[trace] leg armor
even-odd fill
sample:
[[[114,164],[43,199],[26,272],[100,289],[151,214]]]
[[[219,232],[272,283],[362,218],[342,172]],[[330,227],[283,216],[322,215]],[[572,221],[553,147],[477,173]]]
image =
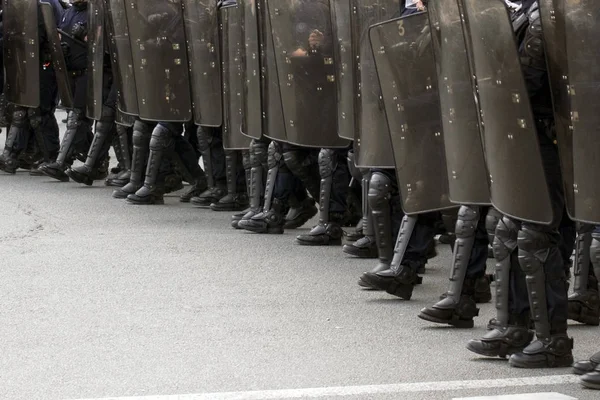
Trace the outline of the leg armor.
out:
[[[417,217],[404,215],[393,252],[393,257],[389,265],[380,262],[371,272],[367,272],[362,275],[359,281],[360,286],[381,290],[385,290],[389,293],[393,294],[408,300],[411,297],[413,284],[420,283],[420,279],[408,268],[403,268],[402,263],[409,244],[410,239],[417,223]],[[398,282],[394,281],[398,278]]]
[[[4,149],[2,154],[0,157],[0,168],[6,172],[14,174],[18,166],[17,155],[15,149],[17,141],[18,141],[20,136],[24,135],[26,130],[27,114],[27,110],[22,107],[16,107],[12,114],[12,122],[8,131]]]
[[[497,314],[495,322],[499,327],[504,327],[508,326],[510,317],[509,308],[510,279],[511,261],[512,256],[517,248],[517,241],[520,225],[515,221],[508,217],[503,217],[499,221],[495,231],[493,246],[496,260],[495,273],[495,278],[496,308]]]
[[[114,186],[123,187],[130,181],[132,163],[129,145],[129,130],[126,126],[118,125],[117,123],[116,127],[117,139],[119,144],[118,146],[120,155],[116,154],[122,167],[121,171],[116,174],[116,176],[107,178],[106,183],[107,186]],[[116,153],[116,146],[115,151]]]
[[[330,206],[332,191],[334,173],[338,167],[336,150],[332,149],[322,149],[319,154],[318,163],[319,161],[319,170],[321,178],[320,187],[319,212],[319,223],[307,235],[300,235],[296,238],[297,244],[308,245],[337,245],[341,244],[342,230],[340,224],[330,221]]]
[[[491,258],[493,255],[493,246],[495,238],[496,227],[497,227],[499,222],[502,218],[502,214],[497,210],[493,207],[489,207],[486,217],[485,225],[487,230],[489,243],[491,247],[490,256]]]
[[[569,297],[569,319],[590,325],[598,326],[600,323],[600,300],[598,292],[598,285],[596,277],[591,268],[592,246],[592,237],[593,225],[583,224],[579,223],[577,232],[574,265],[574,291]]]
[[[422,309],[418,317],[431,322],[444,323],[463,328],[473,328],[473,319],[480,311],[476,308],[473,296],[464,294],[463,287],[471,254],[474,248],[476,231],[480,216],[480,207],[468,206],[462,206],[459,211],[455,229],[456,238],[453,251],[453,256],[449,287],[446,296],[432,307]]]
[[[101,120],[96,123],[96,131],[85,162],[83,166],[75,167],[68,170],[67,173],[74,181],[91,186],[95,179],[103,179],[107,176],[98,175],[99,166],[105,160],[112,141],[112,138],[115,132],[115,110],[110,107],[104,106]]]
[[[381,271],[388,269],[394,255],[394,251],[392,243],[392,235],[391,216],[390,201],[392,193],[391,182],[389,178],[384,174],[379,172],[374,172],[371,176],[368,192],[368,201],[371,211],[375,230],[375,234],[379,257],[379,263],[374,269]]]
[[[74,109],[69,112],[67,120],[67,129],[63,137],[58,155],[56,161],[53,163],[42,166],[40,169],[45,175],[64,182],[68,182],[69,178],[65,171],[72,162],[75,154],[75,143],[78,135],[84,135],[83,129],[87,127],[87,123],[84,110],[80,109]]]
[[[248,150],[242,150],[242,161],[245,175],[247,195],[249,200],[249,207],[244,210],[239,212],[232,215],[232,227],[238,230],[238,222],[248,213],[252,210],[252,200],[253,190],[252,186],[253,182],[252,171],[251,149],[252,143]]]
[[[149,146],[152,133],[152,125],[137,119],[134,124],[132,137],[133,149],[131,164],[130,180],[124,187],[117,189],[113,192],[113,197],[118,198],[127,198],[127,196],[134,193],[142,187],[145,168],[149,152]]]
[[[557,246],[553,241],[552,237],[559,234],[538,225],[524,223],[518,235],[519,263],[526,276],[526,281],[532,318],[535,324],[535,330],[537,339],[519,353],[513,354],[508,362],[512,366],[527,368],[564,367],[572,365],[573,361],[572,351],[573,340],[567,337],[567,290],[563,259]]]
[[[43,130],[44,127],[42,114],[40,108],[34,109],[28,109],[28,118],[32,129],[34,133],[35,141],[37,145],[43,156],[44,162],[49,163],[52,161],[51,158],[50,150],[48,147]]]
[[[219,177],[215,178],[216,175],[220,175],[220,168],[219,164],[215,165],[215,161],[220,161],[220,156],[223,149],[216,146],[221,144],[219,138],[215,136],[215,128],[200,127],[197,130],[198,145],[202,158],[207,181],[208,188],[199,194],[191,193],[194,197],[187,195],[182,195],[180,200],[183,202],[191,201],[191,203],[198,207],[207,208],[213,203],[217,203],[227,194],[226,189],[222,184]]]
[[[174,143],[171,131],[159,123],[154,129],[152,133],[149,147],[150,151],[144,184],[136,193],[127,197],[128,202],[135,204],[164,204],[163,194],[165,189],[158,181],[158,176],[164,155],[173,149]]]
[[[291,150],[285,152],[283,155],[286,165],[295,177],[296,176],[302,182],[308,191],[315,200],[320,198],[320,180],[318,163],[318,159],[312,151],[300,150]]]
[[[360,169],[356,167],[354,151],[350,150],[347,155],[347,160],[351,178],[350,186],[352,187],[356,182],[360,182],[361,197],[361,219],[357,224],[354,232],[346,233],[346,240],[349,242],[355,242],[363,237],[363,227],[365,215],[365,208],[368,207],[368,183],[370,179],[370,169]]]
[[[232,226],[237,229],[239,220],[248,220],[262,211],[265,189],[264,184],[265,170],[267,170],[269,147],[268,143],[262,141],[252,140],[248,153],[248,159],[250,170],[250,178],[248,182],[249,208],[240,218],[236,220],[236,216],[232,217]]]
[[[265,190],[263,211],[254,215],[248,219],[242,219],[238,224],[239,227],[253,232],[262,233],[283,233],[284,215],[284,204],[279,200],[274,198],[276,184],[280,169],[284,166],[282,147],[279,142],[273,141],[268,146],[268,170]],[[261,148],[258,148],[259,152]]]
[[[238,189],[238,174],[241,152],[237,150],[225,151],[226,161],[227,194],[217,202],[211,205],[211,209],[214,211],[240,211],[245,209],[248,204],[248,199],[244,191],[240,191],[241,187]]]

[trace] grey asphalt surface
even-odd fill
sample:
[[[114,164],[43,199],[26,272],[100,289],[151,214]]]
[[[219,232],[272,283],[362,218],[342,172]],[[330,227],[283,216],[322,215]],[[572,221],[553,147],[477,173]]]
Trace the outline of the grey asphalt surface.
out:
[[[318,248],[297,246],[293,239],[302,229],[280,235],[260,235],[236,231],[229,227],[230,213],[217,213],[178,203],[177,194],[167,197],[165,206],[131,206],[110,196],[111,190],[98,181],[94,187],[56,182],[48,178],[32,177],[23,171],[14,176],[0,173],[0,399],[75,399],[141,395],[155,395],[464,380],[489,379],[568,374],[568,369],[528,371],[510,368],[504,360],[479,358],[465,349],[466,341],[483,335],[487,321],[495,315],[492,303],[483,305],[475,329],[461,330],[430,324],[415,317],[420,309],[431,304],[445,290],[451,253],[447,246],[438,245],[439,256],[430,261],[424,280],[409,303],[382,293],[359,290],[357,276],[374,266],[374,260],[359,260],[343,256],[339,247]],[[357,396],[347,398],[400,399],[450,399],[454,397],[533,392],[558,392],[582,399],[599,399],[600,393],[569,385]],[[598,329],[573,324],[571,332],[575,339],[575,357],[581,360],[599,349]]]

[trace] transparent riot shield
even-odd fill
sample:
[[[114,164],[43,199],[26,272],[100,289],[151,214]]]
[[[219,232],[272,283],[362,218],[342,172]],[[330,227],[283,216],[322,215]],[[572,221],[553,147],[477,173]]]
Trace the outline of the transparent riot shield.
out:
[[[88,118],[99,121],[102,116],[104,77],[104,64],[106,28],[105,17],[104,0],[92,0],[89,2],[88,13],[88,68],[87,91],[87,98],[86,111]]]
[[[261,79],[263,132],[264,136],[274,140],[283,141],[287,141],[285,125],[283,114],[281,97],[279,87],[277,68],[275,61],[275,50],[270,21],[267,14],[268,7],[267,6],[268,1],[278,1],[276,0],[254,0],[256,4],[256,8],[258,17],[259,35],[259,43],[261,43]]]
[[[326,148],[347,147],[350,143],[337,135],[337,110],[335,70],[337,66],[333,56],[333,41],[329,0],[280,0],[276,2],[268,2],[268,8],[275,48],[275,62],[277,69],[286,130],[287,142],[307,147]]]
[[[238,5],[242,14],[243,48],[242,56],[243,94],[242,98],[243,102],[242,130],[243,134],[255,139],[262,139],[263,131],[261,80],[261,64],[260,49],[257,8],[256,0],[239,0]]]
[[[546,182],[534,120],[529,101],[510,19],[505,5],[502,1],[492,0],[461,0],[465,17],[465,27],[471,45],[469,49],[477,82],[484,127],[484,145],[491,189],[492,204],[502,213],[520,220],[538,223],[549,223],[554,219]]]
[[[442,118],[449,187],[450,200],[454,203],[464,205],[484,205],[490,203],[490,193],[478,115],[478,105],[476,104],[460,13],[456,0],[441,0],[428,3],[428,13],[432,29],[432,41],[437,71],[437,80],[439,87],[439,96]]]
[[[139,115],[137,92],[135,78],[132,52],[124,0],[105,0],[105,4],[110,16],[107,20],[110,34],[110,46],[111,58],[113,69],[113,75],[117,81],[118,87],[118,97],[119,109],[122,113],[136,116]]]
[[[356,129],[354,102],[356,97],[354,62],[352,51],[352,32],[350,23],[351,11],[350,0],[330,0],[331,8],[334,51],[334,58],[338,64],[336,70],[338,113],[338,133],[340,137],[350,140],[354,140]]]
[[[356,126],[354,148],[356,163],[358,167],[369,168],[394,168],[394,159],[384,108],[380,84],[378,79],[368,32],[370,26],[399,16],[400,5],[397,0],[351,0],[352,11],[351,20],[353,53],[355,57],[356,91],[355,103],[356,117]]]
[[[600,186],[596,173],[600,166],[598,132],[600,125],[600,78],[598,46],[600,45],[600,27],[597,23],[598,2],[587,0],[564,1],[564,9],[556,9],[557,21],[564,20],[568,70],[569,88],[571,110],[573,165],[574,183],[573,181],[574,203],[573,218],[582,222],[600,224]]]
[[[126,3],[126,12],[131,44],[140,118],[149,121],[159,121],[186,122],[192,120],[192,108],[188,61],[185,39],[182,8],[179,0],[168,1],[162,0],[141,0]]]
[[[5,97],[8,102],[25,107],[38,107],[40,103],[40,67],[41,69],[39,50],[38,13],[38,0],[3,0],[3,50],[5,73]]]
[[[571,217],[575,218],[575,211],[573,163],[573,134],[571,128],[571,118],[570,114],[571,108],[569,97],[569,76],[568,72],[566,40],[563,0],[538,0],[545,41],[546,56],[549,72],[552,91],[552,97],[555,114],[555,128],[561,161],[561,168],[565,189],[565,198],[567,210]]]
[[[46,31],[52,59],[52,63],[55,73],[58,90],[61,103],[65,108],[69,109],[73,107],[73,96],[63,51],[61,45],[61,41],[58,34],[54,11],[52,5],[44,2],[40,2],[40,8]]]
[[[221,76],[219,54],[219,31],[217,11],[217,5],[215,0],[182,0],[183,5],[185,29],[190,65],[190,75],[194,107],[194,120],[196,124],[201,126],[218,127],[222,124]]]
[[[241,18],[242,8],[238,6],[222,8],[219,13],[221,30],[223,93],[223,147],[227,150],[239,150],[248,149],[251,139],[243,134],[241,130],[242,125],[243,105],[242,97],[243,93],[242,70],[243,36]]]
[[[405,213],[414,214],[450,208],[455,206],[449,201],[444,139],[435,63],[427,13],[420,13],[376,25],[371,28],[370,37],[374,52],[374,58],[381,86],[383,99],[395,161],[398,181]]]

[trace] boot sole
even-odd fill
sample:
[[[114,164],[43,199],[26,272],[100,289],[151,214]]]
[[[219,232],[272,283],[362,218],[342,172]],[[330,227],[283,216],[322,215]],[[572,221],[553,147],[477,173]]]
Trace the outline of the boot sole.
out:
[[[362,288],[366,290],[373,291],[381,291],[383,290],[374,287],[367,282],[362,279],[362,276],[358,281],[358,285]]]
[[[321,246],[340,246],[341,244],[341,239],[329,241],[327,243],[319,242],[302,241],[302,240],[297,239],[295,240],[298,245],[307,246],[316,246],[314,247]]]
[[[592,383],[581,380],[580,379],[580,383],[585,387],[589,389],[600,390],[600,383]]]
[[[474,328],[474,320],[463,320],[459,319],[453,320],[445,320],[431,316],[422,312],[418,314],[419,318],[429,322],[437,323],[442,324],[446,324],[457,328],[464,329]]]
[[[472,352],[479,355],[493,358],[496,357],[505,359],[515,353],[521,352],[524,348],[509,348],[506,353],[506,355],[501,354],[497,351],[491,351],[493,350],[487,351],[478,349],[473,347],[468,343],[466,346],[467,349]]]
[[[281,227],[259,227],[247,226],[240,227],[240,228],[254,233],[263,234],[283,234],[285,230]]]
[[[556,357],[550,365],[547,361],[534,362],[528,363],[521,363],[512,359],[513,358],[509,359],[509,364],[511,367],[529,369],[554,368],[562,368],[569,367],[573,364],[574,360],[572,355],[561,357]]]
[[[369,259],[377,258],[379,256],[378,255],[377,251],[373,252],[374,251],[363,251],[365,252],[358,251],[354,251],[354,248],[347,245],[345,245],[342,250],[345,254],[358,258]]]
[[[150,201],[137,201],[127,198],[127,202],[128,204],[137,205],[164,205],[164,199],[154,199]]]

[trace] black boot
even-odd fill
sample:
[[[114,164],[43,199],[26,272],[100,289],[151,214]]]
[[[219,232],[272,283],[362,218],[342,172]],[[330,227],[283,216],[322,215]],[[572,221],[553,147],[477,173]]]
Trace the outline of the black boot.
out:
[[[102,177],[106,171],[103,164],[105,160],[114,132],[115,125],[114,120],[114,109],[105,106],[103,108],[102,119],[96,123],[96,131],[89,150],[85,163],[80,166],[70,168],[65,173],[76,182],[90,186],[92,185],[95,179],[104,179],[106,175]]]
[[[520,321],[523,323],[510,325],[505,327],[498,327],[489,331],[480,339],[472,340],[468,342],[467,349],[477,354],[489,357],[499,357],[504,358],[520,352],[530,344],[533,338],[533,332],[527,328],[528,322]]]
[[[126,199],[129,195],[137,192],[143,185],[144,174],[149,151],[149,145],[151,138],[152,131],[151,130],[152,125],[149,124],[142,121],[136,121],[134,125],[132,141],[133,143],[133,152],[132,156],[130,180],[126,185],[113,191],[113,197],[115,198]]]
[[[233,214],[231,224],[234,229],[241,229],[238,224],[242,220],[248,220],[262,211],[264,199],[264,190],[265,192],[264,180],[266,173],[268,147],[268,143],[253,140],[250,145],[248,154],[244,156],[244,167],[246,171],[247,185],[247,189],[249,200],[249,208],[239,213]]]
[[[595,370],[586,374],[581,377],[580,381],[583,386],[589,389],[600,390],[600,367],[597,367]]]
[[[260,213],[248,220],[240,221],[239,226],[246,230],[257,233],[280,234],[284,233],[284,225],[285,205],[278,199],[273,199],[271,208],[268,211]]]
[[[351,255],[360,258],[377,258],[379,253],[378,252],[370,207],[366,207],[364,211],[362,222],[362,231],[364,235],[352,244],[347,244],[343,246],[343,253]]]
[[[211,203],[210,208],[214,211],[240,211],[245,209],[248,205],[248,197],[245,188],[238,188],[237,180],[238,172],[238,161],[239,151],[226,151],[226,168],[227,190],[227,194],[217,202]]]
[[[600,351],[591,356],[588,360],[580,361],[573,363],[573,373],[577,375],[583,375],[594,371],[600,364]]]
[[[153,131],[150,143],[150,152],[144,185],[134,194],[129,195],[127,198],[128,203],[139,205],[164,204],[164,184],[158,183],[158,176],[162,160],[165,154],[168,150],[174,144],[169,130],[161,125],[157,125]]]
[[[47,176],[63,182],[69,182],[69,177],[65,172],[74,159],[76,153],[74,144],[77,135],[87,135],[87,132],[82,131],[85,126],[85,115],[83,110],[74,109],[68,113],[67,130],[63,138],[57,158],[55,162],[43,165],[38,169]]]
[[[123,168],[114,176],[109,176],[105,182],[106,186],[123,187],[129,183],[131,176],[132,160],[129,145],[129,137],[128,128],[121,125],[117,125],[116,128],[118,142],[119,154],[117,154],[117,158],[121,158],[119,162]]]
[[[337,163],[335,150],[329,149],[322,149],[319,155],[319,161],[321,180],[320,184],[319,215],[319,223],[307,234],[297,236],[296,242],[301,245],[312,245],[316,246],[333,245],[341,245],[341,241],[343,233],[341,226],[344,224],[345,215],[338,213],[330,213],[330,208],[334,173],[337,167]]]
[[[296,229],[301,227],[305,224],[311,219],[318,213],[318,209],[315,205],[315,201],[312,197],[308,197],[299,203],[290,198],[290,208],[288,212],[285,217],[284,229]]]

